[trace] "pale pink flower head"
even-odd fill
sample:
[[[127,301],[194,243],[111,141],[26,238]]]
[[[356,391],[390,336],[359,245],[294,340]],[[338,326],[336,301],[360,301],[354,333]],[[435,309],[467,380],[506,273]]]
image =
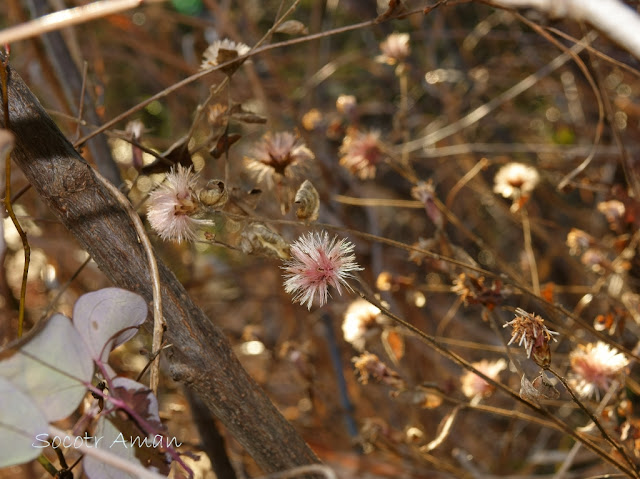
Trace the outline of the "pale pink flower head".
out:
[[[312,232],[302,236],[292,244],[290,250],[292,259],[286,262],[283,268],[286,272],[284,285],[286,292],[294,294],[293,302],[300,302],[301,306],[306,303],[309,311],[316,295],[321,306],[327,303],[328,293],[328,287],[332,286],[342,295],[342,285],[352,291],[346,279],[353,277],[352,272],[362,270],[356,262],[353,253],[355,246],[345,239],[338,239],[337,236],[330,240],[327,232],[320,233]]]
[[[344,138],[339,151],[341,155],[340,164],[352,173],[361,179],[371,179],[375,177],[376,167],[384,158],[383,146],[380,140],[380,132],[375,130],[368,132],[362,132],[358,130],[351,129]]]
[[[191,217],[199,211],[200,203],[194,190],[197,180],[197,174],[193,173],[192,169],[178,165],[176,169],[172,168],[167,175],[164,183],[149,195],[147,217],[152,227],[163,240],[173,240],[180,243],[184,240],[191,241],[195,239],[197,227],[204,221]]]
[[[274,134],[267,132],[253,149],[251,156],[244,159],[248,162],[249,169],[257,173],[259,181],[264,181],[268,186],[273,186],[275,180],[284,177],[295,179],[300,177],[309,169],[310,163],[315,157],[312,152],[298,135],[290,132],[278,132]]]
[[[570,383],[582,397],[590,397],[594,395],[599,395],[599,390],[607,391],[613,382],[623,371],[630,362],[625,355],[606,343],[599,341],[595,343],[590,343],[586,345],[579,345],[571,352],[569,357],[572,370],[570,374]]]
[[[203,70],[225,63],[249,52],[250,47],[243,43],[234,41],[227,39],[216,40],[207,48],[203,54],[203,60],[201,66],[201,70]],[[235,63],[231,65],[231,67],[235,66]]]
[[[410,52],[409,40],[410,40],[409,34],[405,33],[392,33],[380,45],[380,47],[382,54],[375,58],[379,62],[394,65],[403,61],[409,56]]]
[[[464,395],[469,398],[480,397],[489,397],[493,392],[495,387],[473,372],[467,370],[461,378],[461,389]],[[507,364],[505,360],[501,359],[494,361],[489,361],[484,359],[478,362],[472,363],[473,367],[490,378],[497,381],[499,377],[500,372],[506,368]]]
[[[529,313],[520,308],[515,308],[516,315],[515,319],[504,324],[503,327],[511,326],[513,329],[511,338],[508,344],[509,345],[517,341],[519,346],[523,344],[529,358],[533,355],[534,361],[542,367],[547,367],[550,363],[550,352],[548,344],[550,340],[557,341],[553,336],[560,333],[549,330],[544,323],[544,319],[539,316]]]

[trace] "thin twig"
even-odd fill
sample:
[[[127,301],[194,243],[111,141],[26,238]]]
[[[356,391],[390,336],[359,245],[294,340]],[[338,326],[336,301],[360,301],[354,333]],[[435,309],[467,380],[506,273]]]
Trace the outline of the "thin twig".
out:
[[[76,120],[76,132],[75,137],[76,139],[80,137],[82,122],[86,84],[87,76],[88,64],[86,61],[83,63],[82,82],[79,103],[78,110],[78,114]]]
[[[109,15],[134,8],[142,4],[144,0],[101,0],[89,4],[52,13],[19,25],[5,29],[0,31],[0,45],[9,44],[32,37],[36,37],[48,32],[83,23]]]
[[[147,256],[153,292],[153,321],[154,319],[152,350],[152,354],[155,355],[160,351],[161,347],[164,330],[166,326],[163,316],[162,309],[160,281],[158,267],[153,249],[143,224],[138,215],[133,209],[127,198],[112,184],[102,176],[99,172],[94,170],[94,174],[113,195],[121,205],[127,212],[132,221]],[[159,381],[159,356],[155,356],[151,369],[150,378],[150,388],[156,395]]]
[[[536,295],[540,297],[540,287],[538,271],[536,259],[533,249],[530,223],[526,207],[522,207],[521,212],[522,223],[524,242],[524,248],[527,259],[531,277],[531,281],[533,290]]]
[[[252,50],[246,54],[238,57],[229,61],[198,72],[178,82],[150,97],[105,123],[92,132],[79,139],[73,146],[77,148],[90,139],[106,130],[135,113],[143,109],[152,102],[161,99],[190,84],[214,72],[229,66],[239,61],[243,61],[251,57],[267,51],[295,45],[339,34],[372,26],[376,23],[375,19],[322,32],[267,45]],[[416,14],[422,14],[424,10],[420,9],[400,15],[402,18]]]
[[[11,198],[11,153],[14,143],[13,135],[11,135],[11,140],[4,143],[2,152],[5,156],[5,195],[4,202],[5,208],[21,239],[24,252],[24,263],[20,296],[17,337],[21,337],[23,333],[28,272],[30,263],[30,247],[26,233],[20,225],[13,209]],[[2,106],[5,122],[5,126],[7,130],[11,130],[11,126],[9,112],[8,89],[8,68],[9,56],[8,53],[0,66],[0,76],[2,96]]]

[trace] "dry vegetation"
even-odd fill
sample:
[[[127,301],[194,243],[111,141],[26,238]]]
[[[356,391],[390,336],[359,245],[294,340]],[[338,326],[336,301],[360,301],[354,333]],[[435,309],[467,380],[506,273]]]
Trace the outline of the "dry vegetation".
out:
[[[195,300],[226,333],[243,365],[319,456],[341,478],[538,477],[587,478],[609,473],[640,478],[640,386],[636,380],[640,313],[638,134],[640,83],[636,58],[577,22],[550,22],[534,12],[508,12],[481,3],[431,2],[408,0],[391,12],[371,1],[300,1],[283,30],[266,37],[265,49],[149,101],[150,97],[201,71],[203,53],[216,37],[255,46],[289,5],[274,1],[176,2],[153,3],[61,32],[79,76],[87,63],[86,87],[97,116],[79,131],[76,120],[80,90],[57,72],[46,41],[38,39],[12,44],[10,61],[73,142],[131,108],[135,109],[104,131],[114,161],[128,196],[144,218],[160,194],[153,192],[176,162],[198,171],[181,211],[186,231],[157,219],[148,230],[158,255],[168,263]],[[91,262],[75,276],[86,256],[29,189],[13,203],[33,250],[26,302],[27,329],[51,307],[69,314],[77,296],[109,284]],[[352,242],[358,270],[342,286],[342,295],[331,286],[327,304],[306,306],[304,281],[288,285],[305,305],[294,303],[282,284],[290,244],[312,230]],[[15,338],[23,254],[21,244],[9,220],[4,221],[0,335],[4,344]],[[185,442],[184,451],[201,451],[197,427],[202,413],[194,415],[180,385],[162,376],[158,396],[170,433]],[[115,353],[122,374],[135,377],[145,364],[151,337],[141,333],[137,344]],[[261,474],[235,441],[220,428],[238,478]],[[29,15],[18,0],[0,4],[2,26],[20,23]],[[311,181],[320,201],[317,222],[313,190],[301,221],[294,198],[304,180]],[[0,472],[0,477],[45,477],[38,463]],[[206,68],[236,58],[233,44],[204,57]],[[206,460],[191,463],[199,477],[213,477]],[[28,185],[19,170],[11,178],[14,193]],[[579,39],[588,39],[590,46],[565,54]],[[488,384],[469,369],[482,372],[497,384]],[[82,143],[89,162],[98,158]],[[201,191],[221,193],[205,201]]]

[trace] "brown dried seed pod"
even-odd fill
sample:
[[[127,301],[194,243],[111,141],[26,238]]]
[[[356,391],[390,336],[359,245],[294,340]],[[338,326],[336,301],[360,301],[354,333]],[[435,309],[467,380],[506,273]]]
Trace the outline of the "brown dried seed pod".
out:
[[[223,181],[221,180],[210,180],[203,189],[199,191],[198,197],[201,203],[205,206],[217,209],[222,208],[226,203],[228,199],[228,192]]]
[[[309,180],[305,180],[296,193],[294,202],[299,205],[296,212],[298,219],[309,221],[314,221],[318,218],[320,202],[319,194],[313,185]]]
[[[239,245],[242,251],[247,254],[252,254],[278,258],[284,260],[288,260],[291,256],[289,250],[290,246],[279,234],[270,229],[265,225],[261,223],[251,223],[246,227],[242,233]]]

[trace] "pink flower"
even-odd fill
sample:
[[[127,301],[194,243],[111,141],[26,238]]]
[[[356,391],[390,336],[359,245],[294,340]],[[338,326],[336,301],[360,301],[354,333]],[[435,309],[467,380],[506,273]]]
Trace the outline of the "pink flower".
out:
[[[198,176],[191,170],[178,165],[176,169],[172,169],[167,175],[164,183],[151,193],[149,200],[147,217],[152,227],[163,240],[174,240],[180,243],[184,240],[191,241],[195,239],[197,226],[205,221],[191,218],[199,209],[200,204],[194,189]]]
[[[327,304],[328,287],[332,286],[342,295],[341,286],[353,289],[347,284],[347,279],[353,277],[352,271],[362,270],[355,261],[355,257],[352,253],[355,246],[345,239],[338,240],[337,236],[330,240],[327,232],[322,233],[310,233],[302,236],[291,245],[291,251],[292,259],[286,262],[283,268],[286,272],[284,285],[286,292],[294,294],[293,302],[300,302],[301,306],[306,303],[309,311],[315,297],[319,298],[320,306]]]

